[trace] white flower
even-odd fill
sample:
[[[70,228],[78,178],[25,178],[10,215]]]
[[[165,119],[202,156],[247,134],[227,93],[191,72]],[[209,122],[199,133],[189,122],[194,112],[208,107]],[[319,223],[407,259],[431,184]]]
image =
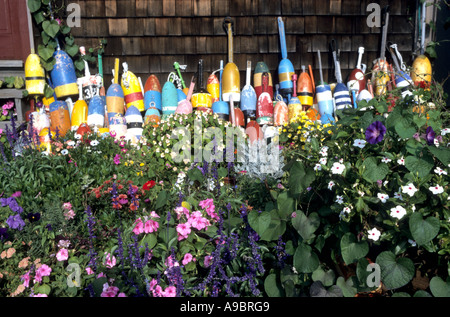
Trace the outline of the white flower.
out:
[[[327,163],[327,158],[324,157],[324,158],[319,159],[319,163],[323,165],[326,165]]]
[[[323,168],[321,168],[321,164],[317,163],[318,164],[315,164],[314,169],[315,171],[319,171]]]
[[[342,204],[343,202],[343,196],[341,196],[337,195],[336,198],[335,202],[339,204]]]
[[[408,242],[414,247],[417,245],[415,241],[411,239],[408,239]]]
[[[71,140],[72,141],[68,141],[67,144],[69,146],[74,146],[75,145],[75,141]]]
[[[434,185],[436,186],[429,187],[429,189],[432,193],[436,195],[437,194],[443,193],[444,190],[442,186],[438,185]]]
[[[75,136],[74,134],[75,139],[80,140],[82,137],[82,135],[76,133]]]
[[[327,146],[323,146],[320,151],[319,154],[323,156],[327,156],[328,155],[327,150],[328,152],[328,148]]]
[[[99,144],[98,140],[94,140],[90,142],[90,145],[93,146],[97,146]]]
[[[441,130],[441,135],[443,136],[448,133],[450,133],[450,128],[445,128]]]
[[[443,175],[441,174],[447,175],[447,172],[440,168],[441,167],[436,167],[434,170],[435,173],[439,175]]]
[[[386,163],[388,163],[392,161],[392,160],[387,157],[383,157],[381,160],[381,162]]]
[[[397,160],[397,163],[401,165],[405,165],[405,160],[403,156],[401,158]]]
[[[390,209],[391,211],[390,216],[395,218],[400,219],[405,215],[406,215],[406,210],[401,206],[397,206],[395,207]]]
[[[385,203],[388,198],[389,200],[389,196],[387,194],[379,193],[378,192],[377,197],[382,201],[380,202]]]
[[[402,187],[402,192],[405,193],[407,193],[411,198],[414,195],[417,190],[417,188],[411,183],[407,184],[409,185],[403,186]]]
[[[373,241],[378,241],[379,237],[380,239],[381,232],[376,228],[374,228],[368,231],[368,239],[375,240]]]
[[[355,139],[353,145],[354,146],[362,148],[364,148],[366,144],[366,140],[359,139]]]
[[[332,190],[332,187],[336,184],[332,181],[331,180],[328,184],[328,189],[331,190]]]
[[[333,165],[331,169],[331,172],[334,174],[342,174],[345,168],[345,165],[344,165],[340,163],[336,162],[334,163],[333,164]]]
[[[346,207],[345,206],[341,212],[341,214],[349,214],[351,212],[351,208],[347,206]]]

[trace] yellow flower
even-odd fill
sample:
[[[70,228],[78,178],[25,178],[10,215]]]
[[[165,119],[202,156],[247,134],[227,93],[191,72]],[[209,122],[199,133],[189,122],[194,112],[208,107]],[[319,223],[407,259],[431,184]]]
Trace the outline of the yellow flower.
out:
[[[140,165],[141,167],[145,165],[145,163],[140,163]]]

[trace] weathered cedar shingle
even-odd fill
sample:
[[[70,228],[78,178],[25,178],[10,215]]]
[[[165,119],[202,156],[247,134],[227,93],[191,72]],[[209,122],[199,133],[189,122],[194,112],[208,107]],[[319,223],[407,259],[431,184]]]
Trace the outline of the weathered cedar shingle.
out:
[[[107,20],[108,21],[109,35],[114,36],[126,36],[128,33],[128,20],[127,18],[115,19],[112,18]]]
[[[302,2],[294,0],[281,0],[281,15],[285,16],[292,15],[301,15],[303,12],[303,7]]]

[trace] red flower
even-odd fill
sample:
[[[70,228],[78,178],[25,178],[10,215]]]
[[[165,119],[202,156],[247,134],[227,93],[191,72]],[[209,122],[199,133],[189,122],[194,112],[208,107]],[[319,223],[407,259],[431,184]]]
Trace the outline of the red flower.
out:
[[[151,181],[147,181],[143,186],[144,191],[145,190],[149,190],[155,186],[156,182],[153,180],[149,180]]]

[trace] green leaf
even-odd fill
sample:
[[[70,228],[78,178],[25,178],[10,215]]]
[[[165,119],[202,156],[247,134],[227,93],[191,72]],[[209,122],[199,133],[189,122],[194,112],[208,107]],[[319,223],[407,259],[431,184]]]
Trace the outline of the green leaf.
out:
[[[289,183],[290,192],[292,196],[298,195],[308,188],[315,178],[315,172],[310,168],[306,169],[302,162],[295,161],[292,166],[290,170]]]
[[[430,289],[432,293],[433,296],[438,297],[450,297],[450,283],[445,281],[441,278],[437,276],[434,276],[430,281]]]
[[[69,45],[65,47],[65,51],[72,57],[73,57],[77,54],[79,50],[79,46],[77,45]]]
[[[155,209],[157,209],[161,208],[166,205],[167,201],[167,192],[164,190],[162,190],[159,194],[156,200],[155,207]]]
[[[277,278],[276,274],[269,274],[266,278],[264,282],[264,287],[265,291],[269,297],[283,297],[283,291],[281,286]]]
[[[51,38],[55,38],[60,29],[60,27],[57,21],[54,20],[50,21],[47,20],[42,23],[42,25],[43,29],[47,35],[48,34]]]
[[[38,294],[44,294],[49,295],[51,291],[51,287],[49,285],[45,284],[39,286],[35,289],[35,293]]]
[[[385,251],[380,253],[376,259],[376,263],[380,266],[381,276],[381,280],[387,289],[396,289],[401,287],[405,285],[411,281],[414,276],[415,272],[414,264],[410,259],[405,257],[401,257],[397,259],[393,253],[389,251]]]
[[[47,46],[47,47],[41,44],[38,47],[38,54],[44,61],[48,61],[51,57],[52,58],[55,51],[53,48]]]
[[[409,171],[415,175],[418,174],[419,177],[424,177],[429,174],[429,173],[434,166],[434,163],[432,158],[427,154],[425,155],[424,155],[420,158],[413,156],[407,156],[405,159],[405,166]]]
[[[376,182],[379,180],[383,180],[390,171],[388,165],[384,163],[377,164],[376,158],[371,156],[365,159],[363,165],[364,167],[363,178],[369,182]]]
[[[413,238],[418,245],[424,245],[431,241],[432,239],[436,237],[439,232],[440,227],[440,223],[438,218],[430,216],[423,220],[422,214],[418,212],[414,212],[409,218],[409,228]]]
[[[317,255],[310,246],[302,243],[300,243],[296,250],[294,254],[293,260],[293,264],[297,271],[301,273],[311,273],[315,271],[320,264],[319,259]]]
[[[39,0],[28,0],[28,6],[31,13],[33,13],[40,9],[41,5],[41,1]]]
[[[280,237],[279,236],[283,235],[286,229],[286,221],[282,220],[277,210],[275,209],[270,212],[270,214],[271,220],[269,224],[269,226],[267,230],[259,234],[261,239],[267,241],[271,241],[276,240]]]
[[[281,215],[285,216],[286,217],[290,217],[295,207],[294,199],[288,196],[288,192],[284,191],[277,196],[277,207]]]
[[[293,226],[305,241],[309,240],[315,237],[314,232],[319,228],[320,224],[320,219],[317,213],[314,212],[309,215],[309,217],[305,215],[302,211],[298,210],[296,213],[296,217],[292,218],[292,224]]]
[[[353,279],[351,276],[347,281],[343,278],[345,277],[339,276],[336,282],[336,284],[341,290],[344,297],[353,297],[357,294],[357,290],[355,286],[354,285]]]
[[[202,172],[197,168],[193,168],[188,171],[187,174],[190,180],[195,181],[200,181],[198,182],[202,183],[204,178]]]
[[[449,148],[441,147],[438,148],[434,146],[428,146],[428,150],[438,159],[446,166],[448,166],[450,163],[450,150]]]
[[[348,265],[357,261],[367,255],[369,248],[367,241],[359,241],[361,242],[356,241],[356,237],[352,233],[348,232],[342,238],[340,242],[341,252],[342,257],[345,263]]]
[[[411,138],[416,132],[416,128],[412,125],[410,121],[403,117],[402,117],[396,122],[395,126],[395,130],[399,136],[403,139]]]
[[[251,211],[248,215],[248,221],[253,230],[255,230],[260,236],[268,229],[271,222],[271,216],[269,212],[265,211],[259,213],[255,211]]]
[[[336,277],[335,278],[335,274],[333,270],[324,271],[321,267],[318,267],[312,274],[312,280],[315,281],[321,281],[324,286],[327,287],[333,285]]]

